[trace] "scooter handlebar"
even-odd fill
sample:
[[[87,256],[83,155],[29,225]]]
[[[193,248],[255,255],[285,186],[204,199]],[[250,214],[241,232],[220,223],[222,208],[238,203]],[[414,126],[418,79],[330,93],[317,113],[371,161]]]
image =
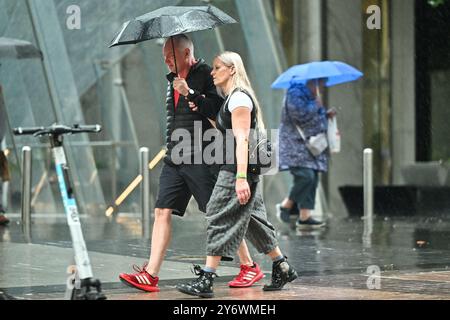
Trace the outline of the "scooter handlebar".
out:
[[[45,130],[45,128],[43,127],[19,127],[13,129],[13,133],[16,135],[32,135],[36,133],[37,132]]]
[[[35,135],[37,136],[47,134],[54,134],[58,135],[65,134],[87,133],[91,132],[92,133],[99,133],[102,129],[101,125],[96,125],[74,125],[71,127],[63,125],[55,125],[48,127],[22,127],[14,128],[12,132],[16,135]]]
[[[97,125],[76,125],[72,128],[76,129],[74,128],[78,129],[74,132],[90,132],[97,133],[101,131],[102,129],[101,125],[95,124]]]

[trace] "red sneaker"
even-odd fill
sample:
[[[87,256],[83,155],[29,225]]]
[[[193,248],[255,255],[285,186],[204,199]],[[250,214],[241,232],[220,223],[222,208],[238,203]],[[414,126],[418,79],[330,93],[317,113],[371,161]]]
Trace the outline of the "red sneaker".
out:
[[[234,288],[240,288],[249,287],[251,286],[258,281],[265,277],[264,273],[261,270],[258,264],[254,263],[254,267],[243,265],[240,266],[241,270],[239,274],[233,280],[228,283],[229,287]]]
[[[142,270],[138,265],[133,265],[133,269],[138,273],[131,274],[121,273],[119,276],[120,280],[127,285],[144,291],[151,292],[160,292],[158,285],[159,278],[151,276],[146,270],[147,263],[143,265]]]

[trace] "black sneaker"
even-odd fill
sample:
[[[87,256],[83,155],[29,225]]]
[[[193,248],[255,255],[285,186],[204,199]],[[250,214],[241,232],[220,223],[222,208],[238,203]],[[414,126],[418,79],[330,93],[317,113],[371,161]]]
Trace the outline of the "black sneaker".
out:
[[[289,264],[286,257],[279,261],[273,263],[272,270],[272,276],[270,285],[265,285],[263,288],[264,291],[277,291],[283,288],[286,283],[294,281],[298,277],[297,273],[293,267]]]
[[[202,269],[199,265],[194,265],[194,271],[193,269],[194,274],[198,275],[198,278],[188,283],[184,284],[180,284],[176,286],[179,291],[186,294],[200,297],[205,298],[211,298],[215,296],[212,289],[213,287],[214,278],[219,276],[212,272],[207,272]]]
[[[285,208],[281,207],[281,204],[277,204],[276,207],[276,215],[279,221],[285,223],[289,223],[290,221],[290,209]]]
[[[322,227],[325,226],[325,223],[314,219],[311,217],[310,216],[307,220],[303,221],[299,219],[297,220],[296,225],[298,229],[303,230],[308,230],[317,229]]]

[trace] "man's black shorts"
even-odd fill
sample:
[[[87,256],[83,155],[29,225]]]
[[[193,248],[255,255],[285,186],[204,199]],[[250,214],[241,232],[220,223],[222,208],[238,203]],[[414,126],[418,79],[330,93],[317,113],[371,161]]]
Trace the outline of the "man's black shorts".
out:
[[[216,168],[211,166],[197,164],[185,165],[174,165],[164,162],[159,182],[159,191],[155,207],[162,209],[173,209],[173,214],[183,216],[192,195],[197,202],[200,210],[206,213],[206,206],[213,191],[217,176]]]

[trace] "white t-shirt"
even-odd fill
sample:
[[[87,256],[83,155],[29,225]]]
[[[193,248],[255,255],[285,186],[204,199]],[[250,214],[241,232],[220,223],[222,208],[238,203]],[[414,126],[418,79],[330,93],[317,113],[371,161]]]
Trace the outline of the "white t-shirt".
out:
[[[230,98],[228,105],[228,108],[231,114],[236,108],[240,107],[244,107],[248,108],[251,112],[253,108],[253,104],[251,98],[246,94],[242,92],[238,91],[238,92],[233,93]]]

